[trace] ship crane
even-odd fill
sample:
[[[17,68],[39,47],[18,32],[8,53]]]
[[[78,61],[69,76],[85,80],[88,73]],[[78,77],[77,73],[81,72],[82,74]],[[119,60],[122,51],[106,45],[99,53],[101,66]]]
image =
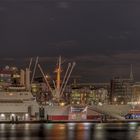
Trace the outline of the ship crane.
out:
[[[55,88],[56,93],[56,97],[58,100],[59,102],[61,98],[62,99],[63,94],[69,80],[74,67],[76,63],[74,61],[71,65],[71,63],[68,63],[68,66],[63,79],[62,84],[61,83],[61,71],[62,73],[61,67],[62,63],[61,65],[61,57],[60,55],[58,63],[58,67],[55,72],[57,73],[56,84],[56,90]]]
[[[68,63],[68,66],[63,79],[60,90],[60,93],[62,93],[62,89],[65,83],[69,70],[71,66],[71,63]]]
[[[31,58],[29,64],[28,68],[30,71],[32,64],[33,58]]]
[[[37,57],[35,63],[35,65],[33,71],[32,80],[31,78],[31,83],[33,83],[34,78],[37,66],[39,59],[39,57]],[[31,59],[31,61],[32,61],[32,60]],[[31,67],[31,64],[30,65]]]
[[[41,66],[40,65],[39,63],[38,66],[40,70],[40,71],[42,74],[47,85],[53,96],[53,92],[51,87],[45,75]]]
[[[61,87],[62,91],[61,89],[60,96],[62,97],[65,89],[70,78],[72,72],[76,64],[74,61],[71,66],[71,62],[68,66],[68,70],[70,71],[66,72],[66,78],[64,79],[65,81],[64,82],[64,86],[62,85],[64,87]]]
[[[38,65],[38,58],[37,56],[36,61],[33,74],[32,80],[33,80],[36,68],[38,66],[39,69],[46,83],[46,84],[50,91],[52,95],[56,102],[57,101],[59,104],[63,96],[64,92],[65,89],[70,78],[72,72],[74,68],[76,63],[75,62],[71,63],[68,63],[68,64],[64,77],[62,81],[62,85],[61,82],[61,73],[62,71],[61,66],[62,64],[61,55],[58,60],[58,64],[56,70],[55,69],[56,75],[56,81],[53,80],[54,87],[54,91],[51,87],[48,80],[45,75],[41,66],[40,65],[39,63]]]

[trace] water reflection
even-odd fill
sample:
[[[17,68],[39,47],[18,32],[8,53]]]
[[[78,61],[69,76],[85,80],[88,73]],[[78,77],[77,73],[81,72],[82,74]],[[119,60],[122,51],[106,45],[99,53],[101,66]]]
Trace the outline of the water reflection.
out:
[[[140,140],[140,125],[136,123],[121,124],[106,124],[100,123],[96,124],[90,123],[49,123],[47,124],[0,124],[0,140]]]
[[[104,124],[100,123],[95,125],[95,130],[93,135],[93,139],[98,140],[106,140],[106,132],[104,126]]]
[[[75,134],[76,130],[76,124],[74,123],[68,123],[67,126],[67,136],[68,140],[74,140],[75,138],[76,132]]]
[[[140,126],[138,126],[138,129],[137,127],[134,137],[133,135],[134,139],[135,140],[140,140]]]

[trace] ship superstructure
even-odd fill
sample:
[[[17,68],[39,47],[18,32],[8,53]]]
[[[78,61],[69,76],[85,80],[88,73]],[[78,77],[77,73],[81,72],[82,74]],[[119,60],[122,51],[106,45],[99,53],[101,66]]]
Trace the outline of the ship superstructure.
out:
[[[9,79],[9,83],[4,83],[4,80],[1,81],[0,99],[0,121],[11,121],[9,120],[15,121],[19,121],[30,120],[33,118],[38,118],[39,107],[38,104],[30,91],[30,70],[28,69],[24,70],[20,70],[20,74],[15,73],[15,75],[13,75],[13,73],[7,73],[10,75],[11,74],[11,80]],[[10,77],[9,75],[8,77],[8,78]],[[2,74],[1,75],[2,77]]]

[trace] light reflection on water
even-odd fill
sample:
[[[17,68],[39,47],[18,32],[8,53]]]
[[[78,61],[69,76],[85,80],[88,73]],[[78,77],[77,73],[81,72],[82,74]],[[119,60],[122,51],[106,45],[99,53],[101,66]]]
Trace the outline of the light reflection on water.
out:
[[[97,123],[98,124],[90,123],[49,123],[47,124],[0,124],[0,140],[140,140],[140,125],[136,123],[128,123],[124,124],[120,123],[119,124],[111,123],[113,124]]]

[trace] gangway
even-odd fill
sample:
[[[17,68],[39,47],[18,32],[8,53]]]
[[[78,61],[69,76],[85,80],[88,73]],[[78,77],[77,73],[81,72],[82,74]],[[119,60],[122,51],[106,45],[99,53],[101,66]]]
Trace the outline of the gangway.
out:
[[[126,119],[122,116],[113,112],[110,110],[110,111],[104,108],[101,107],[103,106],[91,105],[93,106],[88,106],[88,109],[94,111],[95,111],[102,114],[106,115],[119,120],[123,120]]]

